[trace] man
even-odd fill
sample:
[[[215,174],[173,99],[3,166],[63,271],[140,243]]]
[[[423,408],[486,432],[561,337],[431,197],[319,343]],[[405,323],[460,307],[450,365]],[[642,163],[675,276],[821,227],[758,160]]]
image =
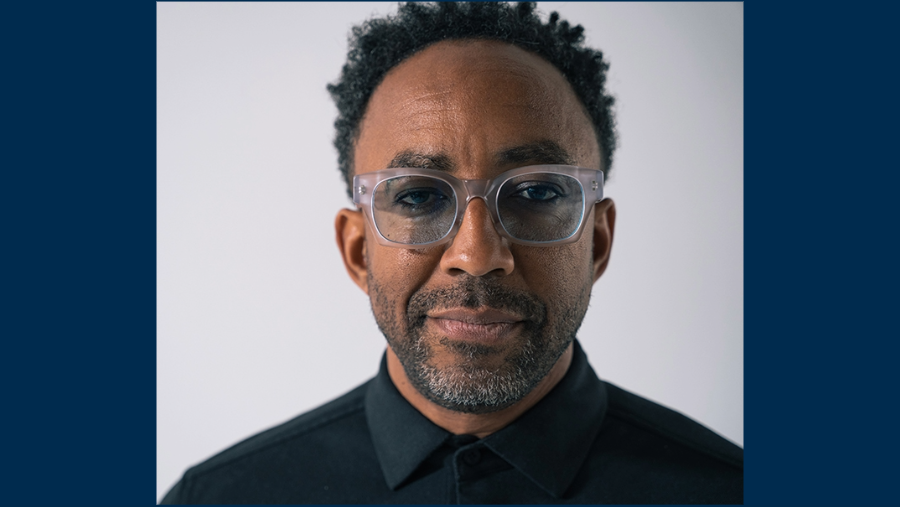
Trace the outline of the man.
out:
[[[615,206],[602,192],[615,147],[611,100],[604,90],[606,63],[599,52],[581,47],[581,31],[552,16],[542,24],[530,4],[445,4],[434,6],[404,5],[395,18],[371,21],[357,31],[341,79],[330,88],[339,109],[337,144],[340,164],[357,209],[340,211],[335,223],[338,243],[349,275],[370,297],[374,316],[389,345],[377,378],[335,401],[252,438],[189,470],[162,503],[740,503],[742,499],[742,450],[687,418],[598,380],[575,338],[588,305],[591,287],[608,266],[615,227]]]

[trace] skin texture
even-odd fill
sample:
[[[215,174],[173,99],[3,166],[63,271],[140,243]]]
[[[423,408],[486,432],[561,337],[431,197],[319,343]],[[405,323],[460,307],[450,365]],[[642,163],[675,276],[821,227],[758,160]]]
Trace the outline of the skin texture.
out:
[[[485,436],[507,425],[547,394],[565,374],[572,360],[572,341],[588,306],[591,287],[607,267],[614,231],[615,207],[608,198],[592,207],[583,234],[577,242],[559,246],[539,247],[511,244],[497,233],[483,200],[473,199],[466,209],[459,232],[451,243],[423,249],[395,248],[379,245],[361,211],[341,209],[335,221],[338,245],[350,277],[370,296],[376,320],[388,341],[388,373],[402,395],[431,421],[453,433]],[[600,152],[592,125],[566,79],[548,62],[515,46],[497,41],[442,41],[415,54],[390,71],[371,97],[354,150],[354,170],[360,174],[395,166],[439,168],[461,179],[491,178],[512,168],[545,163],[565,164],[600,169]],[[439,376],[465,392],[495,393],[492,379],[501,379],[501,395],[489,403],[461,404],[429,389],[423,371]],[[513,322],[491,324],[494,310]],[[551,144],[562,150],[533,149]]]

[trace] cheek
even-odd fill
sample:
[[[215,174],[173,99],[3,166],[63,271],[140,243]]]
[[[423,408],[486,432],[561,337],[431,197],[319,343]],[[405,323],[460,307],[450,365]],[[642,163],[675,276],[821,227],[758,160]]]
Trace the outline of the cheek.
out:
[[[392,312],[404,312],[410,297],[430,279],[439,263],[441,253],[438,248],[418,250],[386,247],[368,242],[367,263],[370,278],[377,284],[385,300],[381,303],[386,303],[393,307]]]
[[[592,282],[592,250],[590,241],[586,233],[577,243],[559,247],[533,248],[523,248],[516,252],[516,266],[529,289],[550,307],[575,304],[580,306],[579,300],[589,295]]]

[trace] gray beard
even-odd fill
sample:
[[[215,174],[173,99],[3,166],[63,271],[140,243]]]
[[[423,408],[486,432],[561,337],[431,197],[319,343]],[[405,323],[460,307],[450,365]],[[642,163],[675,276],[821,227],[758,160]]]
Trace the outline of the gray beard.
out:
[[[508,359],[502,367],[491,370],[475,366],[478,356],[487,352],[476,350],[476,346],[452,346],[445,337],[441,341],[442,345],[457,349],[466,358],[466,362],[456,367],[442,369],[430,365],[428,361],[413,361],[409,367],[404,366],[411,383],[433,401],[446,408],[467,413],[484,413],[499,410],[517,402],[531,392],[545,375],[539,373],[544,369],[537,365],[534,342],[529,339],[519,353]],[[427,351],[418,340],[416,353],[423,352],[420,357],[427,357]]]
[[[409,381],[423,396],[442,407],[459,412],[476,414],[494,412],[512,405],[521,400],[543,380],[574,339],[586,311],[586,303],[563,306],[568,309],[553,328],[548,325],[546,306],[532,294],[507,288],[487,279],[468,277],[463,283],[447,289],[431,290],[421,289],[412,295],[407,306],[406,321],[400,324],[391,311],[392,307],[380,287],[369,275],[369,287],[376,322],[402,365]],[[521,346],[505,357],[499,366],[490,367],[482,366],[481,358],[498,352],[488,345],[454,342],[441,336],[437,341],[459,359],[451,366],[435,367],[431,361],[434,351],[423,335],[426,315],[430,309],[458,307],[477,308],[484,306],[526,315]]]

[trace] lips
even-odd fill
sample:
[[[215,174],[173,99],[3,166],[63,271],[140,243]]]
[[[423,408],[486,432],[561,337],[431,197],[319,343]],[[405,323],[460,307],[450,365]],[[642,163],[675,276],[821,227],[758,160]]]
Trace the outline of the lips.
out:
[[[429,312],[426,320],[442,334],[453,340],[485,342],[494,342],[501,341],[510,336],[522,325],[523,319],[515,314],[491,308],[472,309],[464,308],[449,309]]]

